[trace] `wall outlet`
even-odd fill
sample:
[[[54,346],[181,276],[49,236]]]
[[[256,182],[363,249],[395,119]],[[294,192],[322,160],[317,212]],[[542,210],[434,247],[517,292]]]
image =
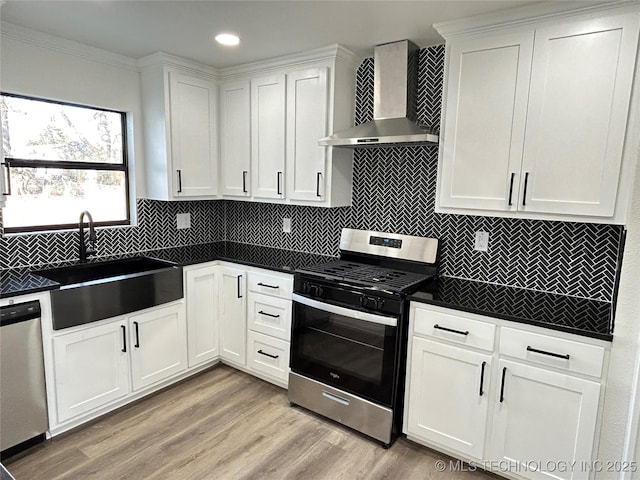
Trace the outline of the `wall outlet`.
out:
[[[283,218],[282,221],[282,231],[285,233],[291,233],[291,218]]]
[[[190,213],[178,213],[176,217],[176,221],[177,229],[187,229],[191,227]]]
[[[475,235],[475,241],[474,250],[481,251],[485,252],[488,251],[489,234],[490,233],[482,231],[477,231]]]

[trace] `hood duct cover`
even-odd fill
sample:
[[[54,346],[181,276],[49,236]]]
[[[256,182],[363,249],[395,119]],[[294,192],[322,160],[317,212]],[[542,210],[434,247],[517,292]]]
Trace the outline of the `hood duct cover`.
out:
[[[416,124],[418,46],[407,40],[377,46],[374,50],[374,120],[336,133],[320,140],[319,145],[357,148],[423,144],[438,144],[438,135]]]

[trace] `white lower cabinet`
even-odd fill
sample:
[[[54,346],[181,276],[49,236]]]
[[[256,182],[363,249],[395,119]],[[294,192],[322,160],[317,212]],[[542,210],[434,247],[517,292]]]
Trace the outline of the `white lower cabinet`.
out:
[[[220,283],[218,295],[219,303],[220,353],[221,358],[234,364],[244,366],[246,361],[246,271],[237,268],[221,267],[219,271]]]
[[[57,408],[57,421],[62,422],[124,397],[130,393],[129,355],[126,334],[127,323],[125,317],[121,320],[56,336],[52,339],[54,359],[56,400]]]
[[[153,384],[179,373],[187,368],[186,321],[184,311],[184,304],[176,304],[129,317],[131,356],[131,364],[133,389],[137,390]]]
[[[187,366],[187,353],[184,303],[180,301],[146,310],[138,314],[103,320],[94,325],[85,325],[51,335],[55,384],[55,400],[57,420],[51,422],[54,426],[83,415],[89,415],[93,412],[116,402],[125,400],[131,394],[183,372]]]
[[[218,306],[217,292],[218,266],[211,264],[184,268],[184,277],[187,318],[188,364],[190,368],[218,358],[219,352],[219,339],[217,310]]]
[[[510,465],[525,466],[534,462],[544,465],[558,465],[562,462],[576,462],[577,466],[591,463],[598,410],[600,383],[507,360],[499,360],[499,371],[501,378],[500,389],[495,406],[493,425],[491,460],[506,461]],[[564,472],[542,467],[539,471],[526,472],[527,478],[544,480],[551,479],[589,479],[588,469],[577,468],[573,471]]]
[[[436,306],[412,302],[410,310],[409,347],[405,400],[405,418],[403,430],[410,439],[472,463],[509,478],[539,480],[585,480],[591,478],[588,467],[594,459],[601,393],[609,348],[605,342],[528,326],[516,328],[512,322],[451,310]],[[576,468],[558,468],[567,462]]]
[[[425,339],[414,337],[412,341],[411,372],[409,379],[408,400],[411,407],[408,412],[407,432],[467,454],[477,459],[483,459],[486,426],[490,400],[489,395],[491,356],[455,346],[448,345]]]

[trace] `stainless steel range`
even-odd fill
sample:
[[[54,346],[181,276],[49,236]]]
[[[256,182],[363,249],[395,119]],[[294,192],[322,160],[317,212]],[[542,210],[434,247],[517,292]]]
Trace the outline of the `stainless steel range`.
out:
[[[359,431],[389,447],[401,430],[404,377],[406,356],[409,295],[422,289],[436,275],[439,241],[435,239],[361,230],[343,229],[340,244],[340,259],[296,271],[294,283],[289,393],[290,402],[318,413]]]

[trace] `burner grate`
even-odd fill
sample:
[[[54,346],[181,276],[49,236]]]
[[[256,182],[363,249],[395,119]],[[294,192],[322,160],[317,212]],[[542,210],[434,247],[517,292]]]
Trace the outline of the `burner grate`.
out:
[[[337,260],[335,261],[311,266],[304,269],[304,273],[309,273],[321,276],[327,278],[331,278],[377,288],[396,291],[402,291],[410,288],[415,285],[428,279],[431,275],[428,275],[364,264]]]

